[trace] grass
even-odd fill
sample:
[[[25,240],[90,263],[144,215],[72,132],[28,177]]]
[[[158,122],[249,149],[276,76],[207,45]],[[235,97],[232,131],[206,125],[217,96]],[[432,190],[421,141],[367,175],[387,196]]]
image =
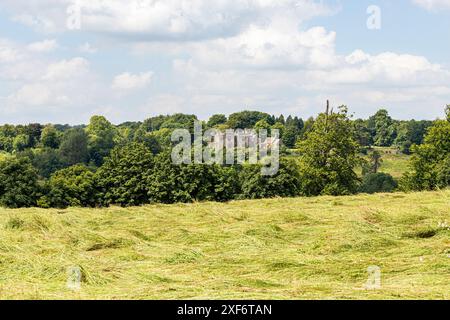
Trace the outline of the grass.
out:
[[[400,179],[407,170],[408,172],[411,155],[406,155],[398,152],[396,148],[382,147],[374,147],[374,149],[379,151],[382,156],[382,160],[381,167],[379,170],[379,172],[391,174],[395,179]],[[355,170],[360,177],[362,172],[361,167],[358,166]],[[369,154],[363,157],[367,160],[369,160]]]
[[[363,195],[336,198],[330,197],[242,201],[223,204],[214,203],[163,205],[129,208],[46,210],[40,209],[0,210],[0,299],[253,299],[450,299],[450,190],[436,192]],[[382,273],[382,287],[377,290],[365,290],[368,266],[379,266]],[[67,285],[68,271],[74,267],[81,271],[81,290],[69,289]]]
[[[383,161],[381,165],[380,172],[391,174],[395,178],[401,178],[408,169],[408,167],[411,156],[399,153],[397,151],[395,148],[375,148],[381,153]]]

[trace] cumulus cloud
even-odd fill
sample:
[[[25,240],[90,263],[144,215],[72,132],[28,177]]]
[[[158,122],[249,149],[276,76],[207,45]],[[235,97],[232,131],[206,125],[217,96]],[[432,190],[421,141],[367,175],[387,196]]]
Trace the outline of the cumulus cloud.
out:
[[[42,52],[47,47],[46,42],[38,44],[23,44],[2,38],[0,42],[0,96],[2,96],[2,102],[0,106],[0,122],[18,122],[40,121],[45,122],[62,120],[66,122],[71,120],[76,122],[87,113],[90,113],[90,109],[103,97],[108,96],[102,81],[91,71],[89,62],[83,58],[77,57],[59,60],[36,54],[36,52]]]
[[[83,90],[87,88],[84,83],[88,76],[88,62],[81,58],[74,58],[69,60],[64,60],[48,64],[45,68],[45,72],[41,76],[31,79],[23,84],[14,92],[8,96],[8,103],[14,109],[25,107],[35,107],[37,106],[54,107],[65,105],[69,105],[71,102],[79,100],[77,95],[81,95],[81,91],[75,91],[74,88]]]
[[[21,58],[22,55],[15,44],[10,41],[6,39],[0,39],[0,63],[8,63],[16,61]]]
[[[112,88],[121,90],[128,91],[137,89],[141,89],[149,85],[153,76],[153,72],[145,72],[138,74],[132,74],[127,72],[116,76],[113,81]]]
[[[417,5],[422,7],[430,11],[433,11],[441,9],[450,9],[450,0],[413,0],[413,2]]]
[[[14,13],[14,20],[39,30],[49,32],[67,31],[67,19],[75,19],[80,22],[81,30],[112,34],[126,34],[140,39],[155,40],[185,40],[206,39],[236,35],[253,23],[263,24],[274,15],[295,17],[300,22],[315,16],[331,14],[337,10],[326,5],[320,0],[199,0],[195,1],[181,0],[133,0],[129,1],[115,0],[80,0],[76,1],[66,0],[46,0],[34,1],[32,6],[28,0],[3,0],[4,4]],[[79,7],[73,7],[77,2]]]
[[[56,49],[57,49],[58,45],[56,40],[55,39],[47,40],[49,39],[38,42],[35,42],[28,45],[28,49],[31,51],[40,53],[43,52],[50,52]]]
[[[75,56],[67,56],[67,51],[61,49],[58,54],[65,57],[54,59],[33,53],[53,50],[51,40],[31,44],[19,45],[6,40],[0,40],[0,77],[8,87],[6,105],[29,111],[30,109],[57,113],[65,111],[70,121],[81,122],[81,114],[104,112],[118,119],[141,119],[147,115],[168,112],[193,112],[204,118],[213,113],[228,113],[246,108],[260,109],[270,112],[296,113],[305,117],[321,111],[324,100],[330,99],[336,104],[346,104],[366,115],[365,111],[369,105],[372,109],[385,105],[399,113],[405,107],[415,110],[421,105],[426,106],[415,114],[426,116],[440,114],[443,102],[450,99],[449,70],[423,56],[381,50],[376,54],[360,49],[336,53],[338,34],[321,26],[309,27],[305,20],[335,13],[339,8],[329,6],[318,0],[129,0],[81,0],[80,14],[81,30],[89,35],[89,41],[75,46]],[[74,2],[70,0],[3,0],[1,5],[7,7],[14,20],[42,32],[67,32],[67,8]],[[128,50],[114,50],[119,47],[130,49],[137,61],[156,62],[164,61],[161,71],[162,85],[150,86],[154,73],[149,71],[119,73],[123,70],[112,69],[116,77],[98,75],[94,64],[102,54],[91,44],[110,45],[112,59],[129,59]],[[416,4],[430,10],[448,7],[448,1],[434,1],[414,0]],[[120,106],[126,103],[134,106],[125,109]],[[128,98],[133,91],[133,102]],[[86,55],[99,52],[95,57]],[[165,63],[172,60],[171,68]],[[75,57],[81,53],[85,58]]]
[[[54,81],[57,80],[70,79],[82,75],[86,73],[88,68],[88,61],[83,58],[78,57],[68,60],[63,60],[49,65],[45,74],[42,79],[45,80],[50,80]]]

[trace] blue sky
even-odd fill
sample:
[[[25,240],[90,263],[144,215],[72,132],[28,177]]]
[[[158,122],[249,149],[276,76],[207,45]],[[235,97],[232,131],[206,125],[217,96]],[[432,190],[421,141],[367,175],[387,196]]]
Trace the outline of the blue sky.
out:
[[[381,107],[387,108],[395,118],[433,119],[442,116],[445,104],[450,103],[450,0],[328,0],[199,0],[195,2],[184,0],[78,0],[78,7],[73,0],[3,0],[0,6],[0,123],[86,123],[93,114],[103,114],[115,123],[132,120],[142,120],[152,115],[180,112],[197,114],[202,120],[215,113],[227,114],[245,109],[254,109],[276,114],[293,114],[306,118],[323,110],[326,99],[330,99],[333,105],[347,104],[356,117],[367,117]],[[380,29],[369,30],[367,8],[374,5],[380,9]],[[73,28],[73,20],[81,23]]]

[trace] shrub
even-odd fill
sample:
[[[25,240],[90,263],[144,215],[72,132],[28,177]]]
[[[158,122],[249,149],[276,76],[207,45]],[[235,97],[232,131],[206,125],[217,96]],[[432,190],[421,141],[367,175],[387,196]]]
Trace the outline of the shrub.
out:
[[[38,184],[38,175],[36,170],[32,166],[29,159],[23,158],[18,159],[13,157],[0,161],[0,205],[3,206],[12,208],[31,207],[36,205],[36,202],[39,196],[40,188]]]
[[[392,176],[388,174],[384,173],[372,173],[364,176],[362,183],[359,189],[359,192],[364,193],[368,193],[370,194],[384,192],[391,192],[395,190],[398,186],[398,184]]]
[[[77,165],[58,171],[51,176],[48,187],[49,191],[45,197],[39,201],[40,205],[44,207],[47,206],[61,208],[65,208],[69,206],[75,207],[79,206],[90,207],[96,206],[98,202],[98,195],[95,178],[95,174],[84,165]]]
[[[241,185],[241,191],[240,198],[247,199],[254,199],[280,197],[291,197],[298,196],[300,192],[300,177],[297,164],[291,159],[282,158],[280,161],[280,166],[277,174],[273,176],[265,176],[261,175],[261,165],[245,165],[240,173],[239,178]]]
[[[155,157],[155,165],[152,175],[148,177],[148,183],[149,197],[151,202],[164,203],[189,202],[198,201],[227,201],[233,199],[236,193],[239,189],[236,170],[232,167],[222,167],[218,165],[195,164],[183,165],[173,165],[170,152],[164,152]]]

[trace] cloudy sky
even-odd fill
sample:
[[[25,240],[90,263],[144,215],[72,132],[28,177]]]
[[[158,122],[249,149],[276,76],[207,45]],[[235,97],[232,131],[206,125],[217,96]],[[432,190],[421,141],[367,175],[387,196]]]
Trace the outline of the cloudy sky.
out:
[[[294,114],[306,118],[324,109],[325,99],[330,99],[333,105],[347,104],[356,117],[367,117],[381,107],[386,107],[394,117],[402,119],[433,119],[443,115],[443,106],[450,102],[450,0],[149,0],[0,0],[0,123],[85,123],[93,114],[103,114],[115,123],[131,120],[142,120],[153,115],[180,112],[197,114],[202,120],[215,113],[227,114],[245,109],[254,109],[276,114]]]

